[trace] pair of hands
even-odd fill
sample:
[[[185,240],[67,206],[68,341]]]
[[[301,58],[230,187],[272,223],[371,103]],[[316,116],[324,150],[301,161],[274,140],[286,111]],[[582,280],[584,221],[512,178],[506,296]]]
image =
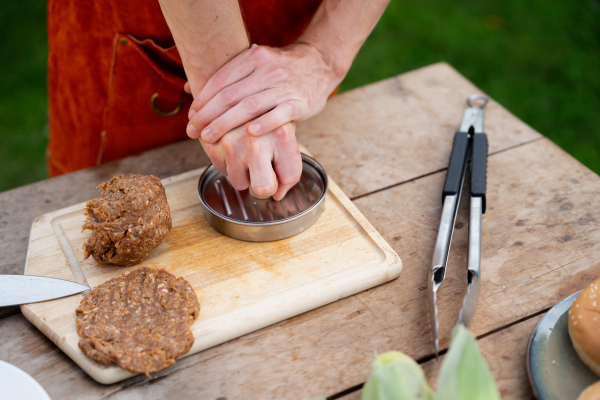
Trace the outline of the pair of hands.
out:
[[[228,176],[233,187],[238,190],[252,189],[257,195],[281,200],[290,188],[299,181],[302,170],[302,163],[295,136],[295,122],[312,117],[323,109],[327,99],[337,84],[333,72],[318,49],[308,43],[298,43],[282,48],[273,48],[255,45],[232,59],[214,74],[194,100],[189,112],[188,137],[199,139],[214,165],[222,174]]]

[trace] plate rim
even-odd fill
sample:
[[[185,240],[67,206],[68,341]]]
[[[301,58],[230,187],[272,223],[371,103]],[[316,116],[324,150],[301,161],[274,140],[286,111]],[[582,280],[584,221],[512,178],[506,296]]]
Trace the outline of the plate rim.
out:
[[[531,356],[532,358],[531,350],[532,344],[538,333],[542,324],[551,312],[568,300],[572,298],[571,305],[575,299],[583,290],[582,289],[562,299],[558,302],[552,307],[545,312],[545,314],[536,325],[530,336],[528,343],[527,350],[526,365],[527,373],[530,385],[532,389],[534,396],[537,400],[545,400],[541,396],[537,385],[532,373],[531,366]]]
[[[32,376],[28,373],[22,369],[4,360],[0,360],[0,365],[5,365],[11,370],[28,380],[38,391],[40,396],[39,399],[42,400],[51,400],[51,398],[43,386]]]

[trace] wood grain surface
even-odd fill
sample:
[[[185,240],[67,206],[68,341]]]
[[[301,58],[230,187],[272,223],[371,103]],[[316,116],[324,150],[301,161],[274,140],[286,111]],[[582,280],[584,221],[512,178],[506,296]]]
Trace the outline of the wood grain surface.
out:
[[[324,166],[348,196],[352,198],[445,169],[448,163],[454,134],[459,128],[467,98],[471,95],[483,93],[446,63],[439,63],[336,96],[330,100],[324,112],[309,120],[298,125],[298,138]],[[493,153],[540,138],[540,134],[516,118],[492,99],[485,108],[485,130],[489,137],[489,152]]]
[[[529,386],[525,362],[527,347],[527,342],[522,339],[529,336],[542,316],[536,316],[502,330],[496,334],[487,335],[477,341],[482,355],[487,361],[495,380],[502,399],[534,399],[534,394]],[[421,364],[429,383],[431,387],[435,389],[441,364],[444,359],[444,355],[437,359],[429,359]],[[349,393],[338,397],[339,400],[360,400],[362,392],[359,387]]]
[[[0,358],[28,371],[55,398],[112,399],[186,397],[205,399],[294,399],[336,395],[360,386],[366,378],[375,353],[398,349],[419,360],[428,360],[433,354],[426,301],[426,280],[441,210],[441,191],[454,133],[460,123],[467,96],[482,92],[447,64],[439,63],[333,97],[319,116],[298,124],[297,137],[324,166],[330,175],[403,260],[402,278],[278,323],[185,358],[152,378],[137,376],[115,385],[98,385],[17,312],[7,312],[0,320]],[[485,131],[489,134],[488,209],[483,218],[482,291],[472,327],[505,399],[530,399],[532,394],[522,372],[525,364],[524,349],[534,325],[547,309],[600,275],[599,232],[600,178],[492,100],[485,110]],[[204,166],[208,161],[198,146],[183,142],[137,156],[0,194],[0,237],[7,251],[0,252],[0,273],[22,273],[31,221],[39,215],[92,198],[95,191],[85,189],[81,182],[94,186],[119,172],[153,173],[161,178]],[[467,210],[463,202],[457,219],[447,278],[440,291],[442,346],[446,346],[465,289],[467,230]],[[431,381],[437,368],[425,365]]]
[[[190,328],[195,340],[186,356],[197,352],[391,280],[399,276],[402,266],[399,258],[331,179],[323,213],[314,225],[303,232],[283,240],[267,242],[247,242],[230,238],[219,233],[208,224],[197,194],[198,181],[203,169],[199,169],[163,180],[174,226],[165,241],[153,251],[148,258],[138,265],[126,268],[100,265],[91,257],[84,261],[84,245],[90,235],[83,232],[85,202],[40,216],[32,224],[25,274],[77,281],[79,267],[92,288],[133,269],[144,266],[163,268],[178,277],[184,277],[194,289],[201,306],[198,318]],[[134,375],[113,364],[109,366],[101,365],[85,356],[78,347],[79,338],[75,323],[75,313],[82,296],[77,295],[20,307],[24,315],[95,380],[104,384],[114,383]],[[63,229],[76,259],[71,261],[57,240]]]

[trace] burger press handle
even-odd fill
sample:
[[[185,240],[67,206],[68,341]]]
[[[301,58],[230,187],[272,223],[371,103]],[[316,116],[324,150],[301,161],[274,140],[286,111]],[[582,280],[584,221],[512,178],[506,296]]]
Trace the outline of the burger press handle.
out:
[[[484,120],[484,113],[483,109],[488,102],[488,98],[481,95],[472,95],[467,100],[468,107],[464,112],[462,121],[459,131],[455,133],[454,141],[442,196],[443,204],[442,213],[430,271],[428,278],[428,294],[430,317],[436,357],[439,353],[439,328],[437,304],[437,291],[445,279],[447,262],[462,190],[467,169],[470,162],[471,178],[469,226],[469,239],[467,269],[467,292],[463,300],[463,304],[459,314],[458,322],[468,326],[471,322],[479,295],[480,287],[481,229],[481,215],[486,211],[486,179],[488,144],[487,135],[483,132]],[[472,102],[477,100],[482,101],[480,107],[473,107]]]

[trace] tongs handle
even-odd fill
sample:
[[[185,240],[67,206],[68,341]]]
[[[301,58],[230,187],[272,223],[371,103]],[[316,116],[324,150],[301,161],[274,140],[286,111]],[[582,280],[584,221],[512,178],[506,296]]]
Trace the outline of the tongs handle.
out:
[[[469,143],[469,133],[460,131],[455,134],[453,146],[447,172],[445,183],[443,189],[443,198],[449,195],[457,195],[461,190],[467,162]],[[484,183],[484,193],[485,191],[485,181]]]
[[[472,139],[472,150],[471,173],[471,197],[482,197],[482,214],[485,213],[486,207],[486,185],[487,167],[488,145],[487,135],[484,133],[474,133]]]

